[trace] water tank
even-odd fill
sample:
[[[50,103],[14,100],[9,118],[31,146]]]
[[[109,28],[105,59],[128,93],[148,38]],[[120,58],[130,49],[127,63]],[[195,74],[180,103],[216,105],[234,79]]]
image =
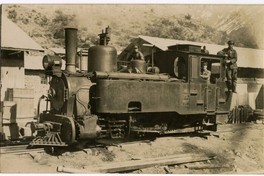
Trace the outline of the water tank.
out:
[[[117,52],[115,48],[111,46],[107,46],[97,45],[99,46],[94,46],[90,48],[89,47],[88,56],[88,72],[100,71],[107,72],[116,72],[117,70]]]

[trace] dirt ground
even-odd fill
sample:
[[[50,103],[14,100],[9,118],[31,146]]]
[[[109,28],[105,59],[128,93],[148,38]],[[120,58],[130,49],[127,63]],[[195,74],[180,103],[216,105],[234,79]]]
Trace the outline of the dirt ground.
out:
[[[141,143],[139,142],[122,143],[114,146],[86,148],[84,152],[83,150],[73,152],[65,151],[60,154],[55,156],[45,153],[34,153],[19,155],[8,154],[0,157],[1,161],[0,165],[1,173],[57,173],[57,167],[62,166],[79,169],[93,166],[122,161],[128,161],[134,159],[142,159],[188,153],[211,155],[217,156],[213,160],[170,166],[157,166],[138,170],[128,173],[139,174],[164,174],[168,173],[173,174],[247,174],[261,173],[264,174],[264,124],[247,123],[249,124],[232,124],[218,125],[218,133],[213,133],[207,137],[189,136],[171,136],[161,137],[151,141]]]

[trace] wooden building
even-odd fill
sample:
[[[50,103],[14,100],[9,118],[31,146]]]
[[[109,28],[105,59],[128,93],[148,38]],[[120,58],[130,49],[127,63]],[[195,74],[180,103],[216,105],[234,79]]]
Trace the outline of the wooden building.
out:
[[[3,15],[1,17],[1,58],[0,62],[1,94],[0,93],[1,101],[1,122],[4,126],[10,130],[5,130],[5,133],[10,132],[7,134],[8,138],[15,139],[19,137],[17,130],[24,125],[23,120],[27,118],[31,118],[35,116],[34,107],[34,89],[35,85],[28,87],[26,76],[26,70],[33,65],[27,63],[35,63],[35,58],[42,58],[44,54],[44,49],[38,44],[21,29],[9,19]],[[22,123],[21,125],[18,123]]]
[[[25,60],[29,60],[28,56],[33,55],[42,55],[42,57],[44,53],[44,49],[38,44],[21,29],[15,24],[3,15],[2,14],[1,23],[1,80],[1,84],[2,86],[1,91],[1,101],[6,100],[6,92],[8,88],[25,88]],[[33,59],[32,57],[32,62],[34,62]]]

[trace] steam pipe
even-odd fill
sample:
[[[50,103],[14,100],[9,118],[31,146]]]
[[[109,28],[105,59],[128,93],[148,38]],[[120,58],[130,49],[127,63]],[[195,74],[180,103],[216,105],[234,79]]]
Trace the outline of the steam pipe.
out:
[[[98,71],[94,72],[93,75],[91,75],[99,79],[141,79],[148,80],[165,81],[169,81],[169,79],[170,79],[168,75],[164,75],[158,74],[160,75],[143,74],[137,74],[127,73],[109,72],[102,72]]]
[[[77,47],[77,29],[75,28],[65,28],[65,41],[66,59],[66,71],[68,71],[70,73],[75,73],[76,71],[76,65]]]

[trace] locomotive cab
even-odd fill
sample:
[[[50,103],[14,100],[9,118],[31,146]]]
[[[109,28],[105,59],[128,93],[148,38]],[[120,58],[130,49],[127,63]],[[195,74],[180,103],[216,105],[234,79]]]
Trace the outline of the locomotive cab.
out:
[[[215,84],[218,79],[225,79],[225,72],[223,64],[223,58],[218,56],[201,53],[201,46],[195,45],[172,45],[174,46],[169,46],[167,51],[158,52],[154,54],[154,61],[155,65],[160,69],[160,73],[168,74],[172,77],[179,79],[185,82],[204,82],[204,79],[201,79],[201,74],[203,63],[208,63],[208,70],[210,70],[212,75],[211,74],[210,83]]]

